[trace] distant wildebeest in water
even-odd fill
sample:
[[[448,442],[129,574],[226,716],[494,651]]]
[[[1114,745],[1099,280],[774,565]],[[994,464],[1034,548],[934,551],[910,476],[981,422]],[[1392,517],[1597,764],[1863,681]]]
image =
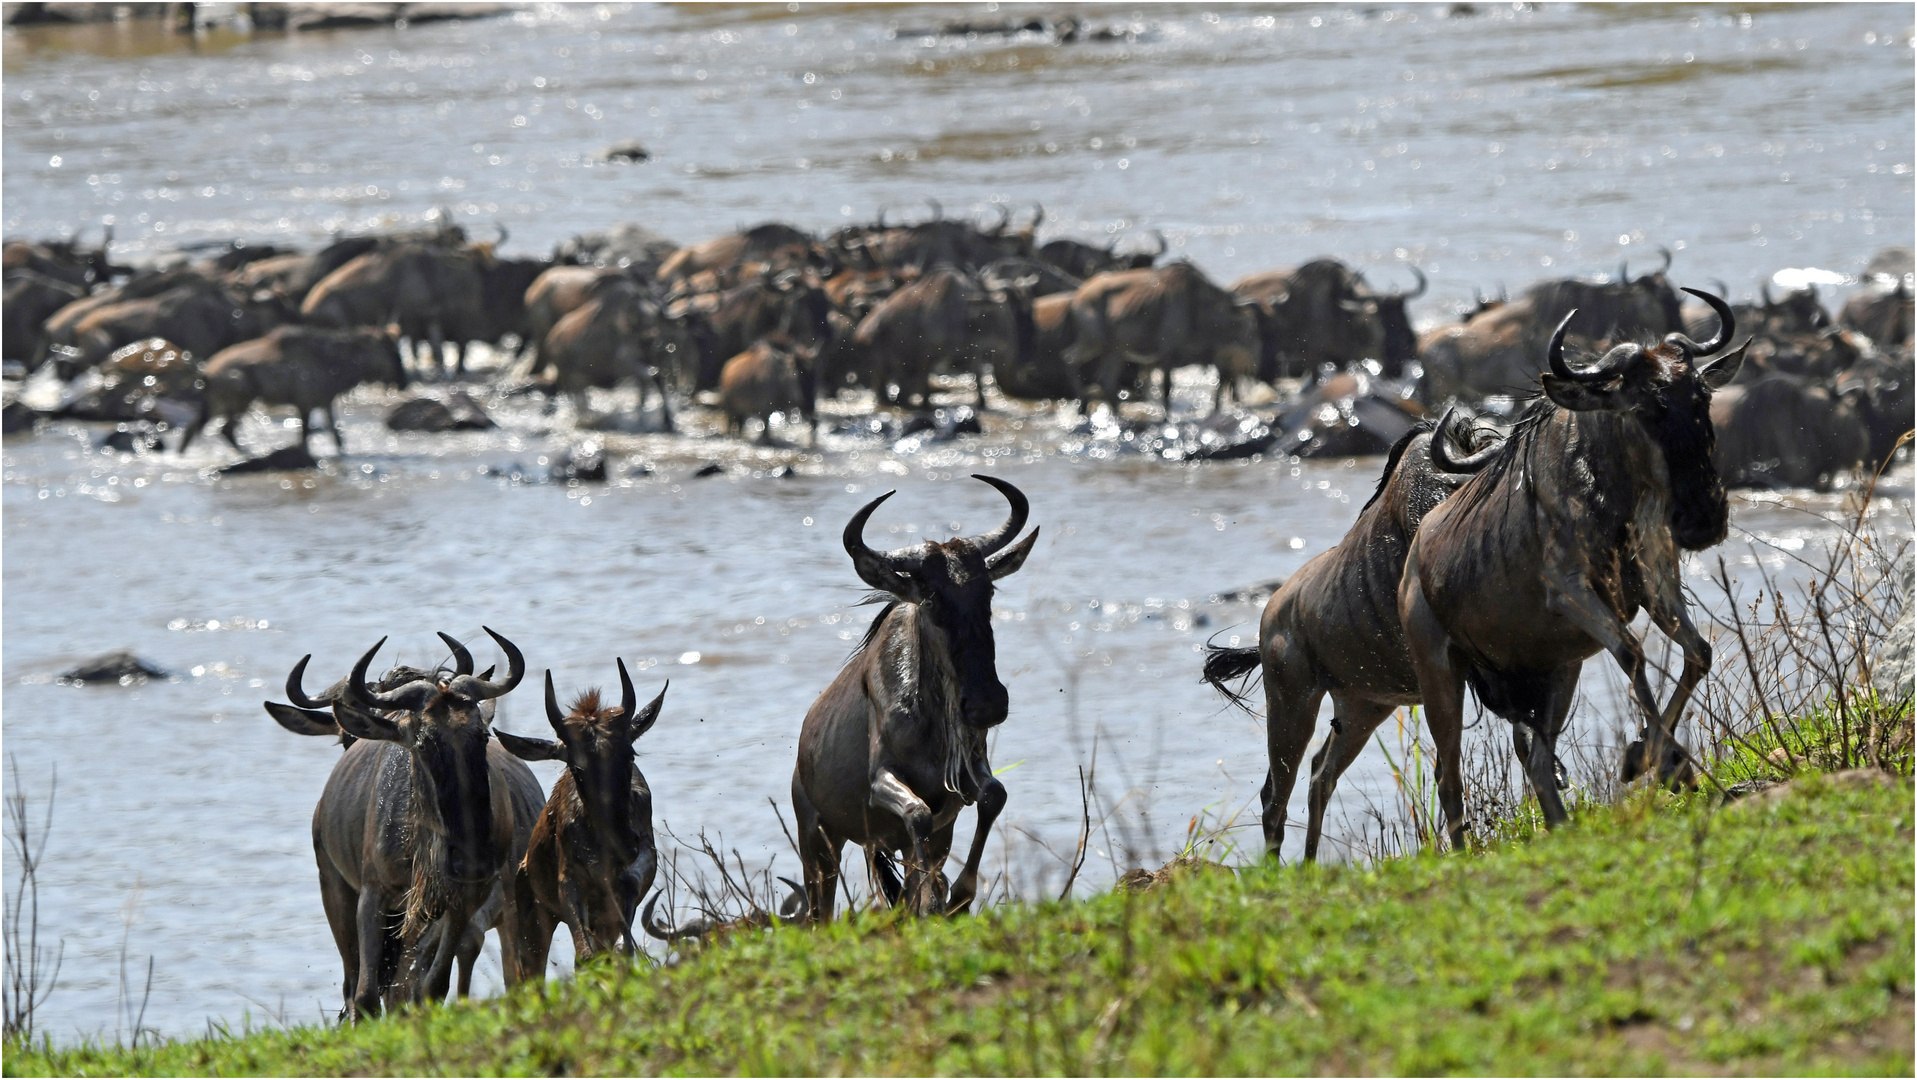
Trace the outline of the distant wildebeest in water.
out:
[[[1416,358],[1417,342],[1406,309],[1407,302],[1424,294],[1428,283],[1418,267],[1409,267],[1418,284],[1414,290],[1377,292],[1358,273],[1334,259],[1320,258],[1291,269],[1257,273],[1239,280],[1231,291],[1239,297],[1254,302],[1261,322],[1260,376],[1266,378],[1301,376],[1327,362],[1341,366],[1369,359],[1380,361],[1384,375],[1395,378],[1401,375],[1405,363]]]
[[[559,761],[565,765],[534,827],[525,855],[511,875],[519,921],[518,959],[525,973],[543,973],[556,926],[563,922],[570,931],[578,961],[616,949],[633,956],[637,951],[631,925],[640,899],[650,890],[656,871],[651,792],[635,761],[635,743],[657,720],[666,689],[640,710],[634,686],[622,660],[617,661],[622,688],[618,708],[605,707],[596,688],[581,694],[562,712],[548,670],[545,685],[545,713],[558,741],[494,732],[496,739],[523,761]]]
[[[725,414],[728,433],[743,437],[747,418],[758,418],[762,423],[760,442],[772,443],[771,414],[783,413],[789,421],[802,417],[815,444],[817,435],[817,397],[816,354],[811,351],[794,348],[785,342],[762,339],[726,362],[719,381],[720,405]]]
[[[1610,652],[1629,680],[1647,728],[1625,753],[1623,780],[1654,769],[1659,779],[1683,783],[1692,773],[1688,753],[1676,741],[1675,728],[1695,686],[1710,666],[1711,650],[1691,622],[1682,593],[1681,551],[1706,549],[1724,540],[1729,519],[1726,494],[1712,460],[1711,391],[1730,383],[1742,360],[1742,350],[1719,356],[1736,330],[1731,307],[1717,296],[1686,289],[1712,305],[1721,316],[1717,334],[1701,344],[1675,331],[1655,345],[1619,344],[1588,369],[1572,368],[1563,355],[1564,335],[1575,313],[1565,315],[1547,348],[1543,393],[1480,472],[1428,514],[1412,540],[1399,590],[1399,612],[1438,761],[1437,790],[1452,848],[1460,849],[1465,832],[1460,749],[1466,683],[1486,708],[1512,723],[1529,784],[1550,827],[1567,820],[1556,782],[1555,747],[1573,699],[1582,662],[1601,649]],[[1640,607],[1683,652],[1684,667],[1667,704],[1660,708],[1650,687],[1643,645],[1628,625]]]
[[[205,388],[201,415],[185,430],[179,448],[183,452],[210,421],[219,420],[226,440],[239,451],[236,431],[238,420],[255,401],[265,406],[293,406],[301,423],[301,446],[310,449],[313,412],[323,410],[339,451],[344,454],[343,436],[334,411],[337,397],[364,383],[383,383],[402,390],[409,384],[396,339],[391,332],[367,328],[331,330],[300,326],[281,326],[265,336],[220,350],[207,361],[204,371]]]
[[[1004,494],[1010,505],[1009,520],[988,533],[881,553],[867,547],[862,537],[866,522],[892,491],[868,503],[853,516],[841,538],[861,580],[889,598],[852,657],[807,713],[800,737],[792,790],[809,916],[815,921],[830,920],[839,883],[841,847],[849,840],[876,857],[904,853],[904,881],[885,886],[888,898],[919,914],[966,910],[976,895],[978,866],[993,822],[1005,804],[1006,790],[991,774],[984,735],[1007,717],[1009,697],[996,672],[991,603],[994,582],[1019,570],[1032,548],[1039,530],[1014,543],[1029,514],[1028,500],[1015,486],[990,476],[976,476]],[[955,822],[963,806],[978,804],[977,828],[963,869],[948,894],[942,867],[952,847]]]
[[[1257,375],[1259,332],[1252,301],[1240,299],[1207,279],[1191,262],[1179,260],[1158,268],[1102,273],[1087,280],[1074,295],[1070,308],[1074,340],[1063,356],[1069,368],[1092,372],[1091,383],[1116,410],[1121,374],[1127,361],[1149,364],[1161,371],[1164,415],[1170,418],[1173,369],[1183,365],[1214,366],[1218,379],[1212,408],[1220,408],[1225,393],[1240,379]]]
[[[1204,666],[1205,678],[1229,698],[1243,702],[1225,683],[1262,667],[1270,766],[1261,794],[1266,849],[1275,858],[1282,847],[1288,804],[1302,757],[1316,729],[1320,705],[1327,692],[1335,703],[1331,734],[1313,759],[1304,858],[1315,859],[1325,810],[1337,782],[1383,720],[1397,708],[1419,703],[1418,685],[1398,616],[1398,586],[1410,542],[1423,518],[1488,461],[1497,443],[1449,410],[1434,428],[1427,420],[1400,439],[1389,453],[1376,490],[1341,543],[1311,559],[1273,594],[1265,606],[1256,647],[1211,649]],[[1466,451],[1467,457],[1453,457],[1454,443]]]
[[[507,657],[508,674],[502,681],[473,676],[469,656],[450,677],[438,672],[385,692],[366,685],[367,669],[385,639],[358,660],[332,709],[337,726],[356,741],[343,752],[314,811],[313,838],[325,911],[344,965],[345,1016],[354,1019],[378,1014],[384,998],[419,1001],[442,999],[448,991],[452,964],[476,915],[498,893],[502,959],[509,981],[520,975],[512,932],[518,917],[511,891],[498,889],[502,875],[517,854],[517,823],[537,815],[541,792],[529,769],[489,737],[486,703],[513,690],[525,673],[524,657],[510,641],[487,629]]]

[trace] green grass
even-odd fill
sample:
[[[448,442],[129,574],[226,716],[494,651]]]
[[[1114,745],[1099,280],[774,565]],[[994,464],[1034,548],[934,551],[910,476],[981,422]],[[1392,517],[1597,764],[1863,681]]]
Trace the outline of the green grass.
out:
[[[1361,867],[1290,867],[1192,875],[1164,889],[1056,905],[1005,908],[971,919],[910,921],[870,916],[814,932],[792,927],[735,936],[670,969],[591,966],[574,980],[471,1005],[430,1008],[345,1030],[299,1029],[142,1048],[10,1049],[6,1074],[677,1073],[1477,1073],[1849,1072],[1910,1075],[1913,1065],[1913,804],[1909,782],[1854,786],[1808,777],[1784,798],[1713,810],[1710,798],[1641,793],[1617,808],[1588,809],[1559,833],[1454,856],[1425,855]]]

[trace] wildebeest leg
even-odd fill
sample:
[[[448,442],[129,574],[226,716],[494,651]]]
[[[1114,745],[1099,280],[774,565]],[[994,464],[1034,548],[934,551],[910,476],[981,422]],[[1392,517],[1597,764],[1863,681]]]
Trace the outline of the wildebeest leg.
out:
[[[1289,801],[1296,782],[1299,764],[1314,732],[1323,692],[1316,687],[1304,659],[1283,635],[1278,635],[1261,645],[1266,706],[1269,772],[1261,789],[1262,820],[1267,856],[1275,858],[1281,857]]]
[[[1647,666],[1641,642],[1580,576],[1557,573],[1547,567],[1544,575],[1547,588],[1546,606],[1584,632],[1611,654],[1632,684],[1634,697],[1642,710],[1647,724],[1653,727],[1654,749],[1662,752],[1665,729],[1658,704],[1648,682]],[[1686,672],[1691,670],[1691,653],[1686,649]]]
[[[444,367],[443,353],[445,341],[443,330],[439,322],[435,320],[428,325],[428,334],[434,371],[443,371]]]
[[[1162,374],[1162,396],[1164,419],[1169,420],[1172,414],[1173,376],[1173,367],[1174,361],[1168,358],[1160,363],[1159,367]]]
[[[357,931],[357,898],[353,889],[338,872],[322,861],[319,873],[323,907],[339,953],[344,971],[342,989],[342,1016],[350,1007],[360,971],[360,948]]]
[[[1648,606],[1653,621],[1683,651],[1684,665],[1679,679],[1660,716],[1644,761],[1657,760],[1658,779],[1683,784],[1695,781],[1689,753],[1677,743],[1676,729],[1695,687],[1712,664],[1712,650],[1693,625],[1681,598],[1661,595],[1677,581],[1675,573],[1663,579],[1671,584],[1656,589]],[[1671,746],[1662,745],[1667,739]]]
[[[463,375],[466,369],[465,362],[468,343],[462,340],[453,343],[455,355],[455,373]]]
[[[483,948],[485,929],[476,918],[468,923],[461,936],[456,953],[457,977],[455,983],[456,997],[463,999],[469,997],[473,969]]]
[[[300,417],[301,439],[301,448],[310,452],[311,447],[312,427],[311,421],[312,415],[312,409],[302,408]]]
[[[452,971],[464,932],[471,919],[471,912],[455,908],[453,912],[440,917],[428,933],[432,943],[431,964],[421,981],[420,992],[414,996],[417,1001],[445,1001],[451,985]]]
[[[1437,795],[1446,818],[1445,832],[1452,851],[1462,851],[1466,835],[1461,768],[1461,746],[1464,679],[1462,670],[1453,663],[1448,635],[1426,599],[1417,567],[1415,547],[1408,559],[1400,588],[1400,616],[1424,708],[1426,725],[1434,740],[1438,768]]]
[[[986,370],[986,366],[982,359],[975,356],[972,361],[971,367],[975,380],[975,396],[976,402],[975,411],[981,415],[988,410],[984,390],[984,382]]]
[[[359,892],[356,915],[356,932],[360,951],[358,983],[348,1004],[349,1018],[355,1021],[380,1014],[381,989],[379,977],[384,950],[387,944],[380,893],[376,889],[368,887]]]
[[[829,921],[832,916],[839,882],[842,839],[833,837],[826,832],[817,812],[795,776],[792,786],[792,796],[805,886],[807,894],[807,920],[814,923]]]
[[[976,828],[966,861],[956,882],[950,892],[946,910],[949,915],[967,912],[976,894],[978,870],[992,826],[1008,800],[1007,792],[994,777],[986,781],[978,798]]]
[[[590,415],[588,397],[588,388],[581,387],[568,392],[568,396],[572,402],[575,414],[574,421],[576,425],[584,422]]]
[[[1308,791],[1308,821],[1305,842],[1305,860],[1315,862],[1325,812],[1338,780],[1366,745],[1372,733],[1393,712],[1393,707],[1333,692],[1334,713],[1332,732],[1312,760],[1312,776]]]
[[[334,401],[329,401],[324,407],[328,427],[335,438],[336,448],[340,456],[344,456],[343,432],[336,416]]]
[[[524,871],[515,870],[513,876],[513,903],[509,905],[501,924],[500,935],[507,985],[512,986],[522,981],[543,980],[552,941],[558,921],[548,909],[538,903],[533,894],[530,878]],[[506,947],[509,937],[513,943],[510,952]]]
[[[222,417],[222,433],[224,437],[235,450],[243,454],[244,452],[237,440],[237,428],[239,420],[241,414],[236,413]]]
[[[663,427],[667,433],[675,433],[675,425],[666,381],[662,372],[656,368],[652,370],[651,377],[660,395]]]
[[[873,809],[896,816],[905,825],[911,848],[906,853],[905,900],[913,914],[920,915],[941,909],[940,898],[929,894],[936,891],[933,876],[938,867],[930,865],[930,842],[934,831],[932,810],[904,782],[888,769],[880,768],[872,783],[867,803]]]

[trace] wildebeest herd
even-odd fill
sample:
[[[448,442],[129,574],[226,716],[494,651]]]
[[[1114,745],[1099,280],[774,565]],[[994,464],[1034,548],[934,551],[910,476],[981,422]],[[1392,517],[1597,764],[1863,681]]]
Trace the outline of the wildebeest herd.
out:
[[[1249,276],[1226,289],[1187,260],[1166,260],[1163,236],[1125,251],[1069,239],[1038,240],[1044,208],[961,221],[933,205],[911,222],[878,219],[821,235],[774,222],[682,248],[633,225],[572,238],[545,259],[503,257],[497,240],[474,241],[444,213],[432,229],[339,239],[313,254],[233,241],[137,271],[73,240],[5,245],[5,357],[29,374],[49,366],[62,380],[96,372],[54,412],[75,419],[146,423],[151,433],[180,428],[182,449],[215,420],[237,450],[236,419],[254,405],[295,409],[306,445],[320,410],[337,441],[334,399],[358,384],[467,378],[467,346],[483,342],[505,350],[509,362],[487,375],[519,390],[571,398],[580,423],[592,424],[587,391],[633,383],[658,406],[656,429],[671,430],[687,406],[715,409],[728,432],[773,437],[773,417],[804,424],[816,440],[820,399],[870,400],[877,411],[928,409],[937,377],[956,376],[983,410],[988,384],[1008,399],[1112,405],[1158,398],[1169,420],[1173,369],[1195,366],[1215,371],[1214,412],[1227,400],[1277,405],[1256,424],[1224,425],[1184,456],[1382,454],[1428,413],[1453,403],[1509,421],[1540,375],[1548,340],[1573,310],[1565,337],[1576,349],[1679,332],[1708,337],[1714,314],[1672,285],[1668,251],[1656,271],[1541,281],[1517,296],[1482,299],[1456,322],[1416,333],[1406,307],[1427,285],[1415,266],[1411,290],[1382,290],[1332,258]],[[1882,461],[1913,413],[1909,269],[1893,257],[1832,318],[1812,287],[1737,305],[1737,318],[1755,339],[1736,381],[1712,398],[1719,474],[1732,486],[1822,487],[1857,467]],[[18,404],[8,410],[9,431],[37,418]]]

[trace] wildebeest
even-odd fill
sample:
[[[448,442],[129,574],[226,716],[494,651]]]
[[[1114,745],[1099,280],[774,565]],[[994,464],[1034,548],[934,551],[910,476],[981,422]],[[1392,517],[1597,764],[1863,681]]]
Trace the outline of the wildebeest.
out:
[[[510,692],[524,676],[524,657],[510,641],[487,629],[508,660],[508,674],[498,681],[463,673],[417,679],[389,692],[366,686],[366,670],[385,639],[358,660],[348,678],[347,695],[332,706],[338,727],[355,737],[332,772],[314,814],[313,836],[325,911],[344,965],[348,1019],[377,1015],[383,991],[409,963],[398,951],[412,952],[412,977],[400,983],[413,1001],[443,999],[449,987],[452,964],[475,914],[499,891],[504,928],[517,925],[513,893],[496,887],[515,854],[516,810],[536,815],[540,788],[528,769],[491,739],[482,704]],[[519,974],[512,933],[501,932],[502,958],[510,979]]]
[[[831,302],[815,276],[799,270],[785,270],[721,293],[702,318],[712,337],[709,345],[702,351],[695,390],[702,391],[717,387],[720,368],[726,360],[750,348],[757,339],[776,336],[797,346],[821,352],[831,347],[835,331],[830,319]]]
[[[761,442],[772,442],[771,414],[782,413],[789,419],[798,413],[809,426],[811,439],[816,442],[818,381],[815,368],[816,352],[798,350],[782,340],[761,339],[725,363],[719,382],[720,405],[726,419],[728,433],[743,436],[747,418],[762,420]]]
[[[720,287],[735,285],[744,278],[763,271],[775,273],[786,269],[812,267],[830,276],[832,261],[816,238],[804,230],[778,223],[766,223],[741,232],[713,239],[678,250],[661,263],[656,272],[657,281],[670,286],[677,286],[705,274]]]
[[[1424,293],[1428,284],[1420,269],[1410,267],[1418,285],[1411,291],[1376,292],[1355,272],[1335,259],[1321,258],[1292,269],[1253,274],[1234,284],[1232,291],[1238,297],[1255,303],[1260,317],[1262,337],[1261,370],[1265,377],[1297,377],[1326,362],[1341,366],[1367,359],[1379,361],[1387,377],[1399,377],[1406,362],[1416,358],[1417,343],[1404,305]]]
[[[1841,309],[1838,319],[1840,325],[1863,333],[1880,346],[1887,348],[1908,344],[1912,339],[1914,302],[1907,275],[1895,275],[1894,284],[1886,284],[1880,279],[1853,295]]]
[[[101,245],[93,251],[82,250],[78,244],[79,235],[77,231],[64,240],[36,242],[8,241],[0,251],[0,269],[10,279],[17,271],[29,271],[85,290],[88,286],[105,284],[117,273],[126,272],[126,268],[113,265],[108,255],[114,229],[109,225],[104,228]]]
[[[507,333],[526,334],[524,296],[543,264],[529,260],[500,260],[494,253],[495,244],[474,244],[456,247],[434,242],[410,242],[379,246],[344,263],[311,288],[300,305],[301,318],[312,325],[335,328],[397,324],[402,334],[416,345],[427,342],[432,365],[442,365],[444,344],[451,341],[457,348],[456,368],[464,370],[466,343],[477,340],[496,341]]]
[[[1009,397],[1025,400],[1078,400],[1084,392],[1080,374],[1067,364],[1064,354],[1074,341],[1075,325],[1071,317],[1072,291],[1041,296],[1032,302],[1033,344],[1025,363],[1003,362],[994,365],[994,378],[999,391]]]
[[[656,871],[651,792],[635,761],[635,741],[654,725],[665,697],[665,688],[642,710],[623,660],[617,660],[622,694],[618,709],[605,707],[596,689],[580,694],[565,712],[560,709],[549,670],[546,675],[544,707],[558,741],[495,732],[495,737],[515,756],[526,761],[558,761],[566,765],[541,811],[524,855],[511,875],[520,921],[519,959],[524,972],[543,972],[556,925],[567,924],[579,961],[616,949],[631,955],[638,952],[631,925],[640,899],[650,890]]]
[[[841,537],[860,579],[890,598],[845,666],[806,713],[791,787],[810,919],[830,920],[840,875],[840,851],[848,840],[873,854],[903,852],[906,872],[900,897],[915,914],[965,910],[975,896],[978,866],[993,822],[1005,804],[1006,790],[991,774],[984,734],[1007,718],[1009,695],[996,674],[991,605],[993,583],[1019,570],[1032,548],[1039,530],[1014,543],[1030,512],[1026,498],[1015,486],[993,477],[976,475],[1006,496],[1011,510],[1008,520],[988,533],[883,553],[867,548],[862,534],[870,515],[894,493],[888,492],[859,509]],[[942,867],[952,847],[954,824],[962,807],[978,804],[976,832],[964,867],[947,895]]]
[[[1036,257],[1067,274],[1082,280],[1100,273],[1134,269],[1149,269],[1169,249],[1162,232],[1152,230],[1156,248],[1152,251],[1121,254],[1116,251],[1116,239],[1101,247],[1066,238],[1051,240],[1037,249]]]
[[[301,424],[301,446],[310,450],[313,411],[323,410],[339,451],[344,454],[343,437],[334,411],[337,397],[364,383],[384,383],[403,390],[408,382],[395,337],[389,332],[367,328],[329,330],[300,326],[283,326],[262,337],[218,351],[205,364],[203,375],[206,384],[202,414],[186,429],[179,448],[183,452],[210,420],[221,419],[226,440],[238,451],[237,420],[255,401],[267,406],[291,406],[298,412]]]
[[[1465,831],[1460,753],[1464,685],[1468,682],[1484,707],[1511,722],[1530,785],[1550,826],[1567,820],[1556,782],[1555,746],[1573,699],[1582,661],[1601,649],[1609,651],[1628,677],[1648,729],[1625,755],[1624,780],[1654,768],[1660,779],[1683,780],[1689,772],[1688,753],[1676,743],[1675,728],[1694,687],[1710,665],[1711,649],[1691,623],[1682,594],[1678,552],[1712,547],[1726,536],[1727,496],[1712,462],[1711,390],[1729,383],[1742,359],[1742,350],[1719,356],[1736,330],[1731,307],[1715,296],[1687,289],[1719,310],[1719,333],[1700,344],[1675,331],[1656,345],[1619,344],[1588,369],[1573,369],[1563,357],[1564,336],[1574,317],[1567,313],[1547,345],[1544,396],[1530,408],[1482,471],[1429,513],[1412,540],[1399,592],[1399,613],[1438,760],[1437,788],[1451,846],[1461,848]],[[1643,646],[1628,625],[1641,606],[1684,654],[1683,672],[1662,709],[1651,691]]]
[[[1495,394],[1521,395],[1535,385],[1541,359],[1554,328],[1575,311],[1568,333],[1593,342],[1614,342],[1684,331],[1681,307],[1666,275],[1666,268],[1631,279],[1621,271],[1618,278],[1601,280],[1563,279],[1534,284],[1518,298],[1460,323],[1431,330],[1420,339],[1417,353],[1424,368],[1419,397],[1429,405],[1453,399],[1476,399]]]
[[[882,227],[864,238],[861,251],[875,263],[907,277],[929,273],[939,266],[948,266],[971,272],[1005,257],[1032,257],[1035,228],[1044,215],[1041,207],[1027,226],[1008,232],[1009,212],[1001,205],[999,221],[991,226],[978,226],[969,221],[944,218],[934,201],[935,219],[908,226]]]
[[[670,321],[637,283],[623,278],[603,283],[584,304],[559,319],[540,344],[539,363],[554,368],[550,392],[571,397],[577,417],[588,416],[588,388],[610,389],[630,378],[640,385],[642,407],[646,383],[652,384],[660,395],[663,424],[670,431],[674,424],[666,373],[675,365],[674,357],[695,351],[693,339]]]
[[[1169,418],[1173,369],[1192,364],[1213,365],[1218,374],[1214,409],[1237,379],[1255,374],[1259,344],[1256,319],[1245,302],[1209,281],[1192,263],[1180,259],[1160,268],[1099,274],[1084,283],[1071,302],[1075,341],[1066,352],[1066,362],[1075,369],[1095,371],[1090,383],[1116,409],[1122,365],[1128,360],[1156,367],[1162,373],[1164,412]]]
[[[537,347],[555,324],[567,314],[585,304],[598,289],[630,280],[623,270],[611,267],[560,264],[547,268],[525,290],[522,301],[526,314],[525,322],[527,337],[533,348],[532,373],[536,374],[545,364],[538,356]]]
[[[1752,382],[1726,386],[1711,395],[1710,414],[1716,437],[1715,466],[1726,487],[1812,487],[1826,491],[1835,479],[1863,464],[1870,449],[1870,433],[1860,410],[1861,384],[1841,391],[1798,376],[1774,372]]]
[[[4,311],[4,329],[0,331],[0,347],[5,358],[30,362],[46,353],[43,324],[60,309],[88,295],[85,287],[39,273],[29,269],[7,270],[4,286],[4,299],[0,303],[0,311]]]
[[[1335,707],[1331,734],[1313,760],[1304,858],[1316,859],[1325,809],[1337,782],[1381,722],[1398,707],[1419,703],[1418,687],[1398,617],[1398,587],[1410,541],[1427,514],[1488,460],[1496,441],[1450,410],[1434,428],[1427,420],[1393,444],[1374,493],[1341,543],[1311,559],[1273,594],[1264,608],[1257,647],[1212,648],[1204,665],[1205,678],[1225,696],[1244,703],[1225,683],[1262,667],[1270,766],[1261,793],[1265,849],[1276,858],[1283,844],[1288,804],[1303,754],[1314,733],[1322,699],[1329,692]],[[1455,442],[1469,456],[1454,458],[1450,448]]]
[[[1011,289],[983,287],[958,269],[946,267],[931,272],[887,298],[860,323],[854,338],[870,373],[866,380],[882,402],[891,400],[904,407],[916,402],[929,404],[931,374],[945,366],[970,370],[974,376],[977,408],[985,409],[983,374],[988,366],[1002,361],[1022,366],[1031,356],[1033,334],[1029,302]]]
[[[51,343],[69,347],[56,366],[64,378],[103,362],[117,348],[145,338],[162,337],[199,356],[210,356],[228,345],[258,337],[282,322],[285,314],[276,302],[239,295],[220,283],[195,275],[181,277],[178,284],[155,294],[121,299],[95,306],[69,326],[59,324],[58,314],[48,323]]]

